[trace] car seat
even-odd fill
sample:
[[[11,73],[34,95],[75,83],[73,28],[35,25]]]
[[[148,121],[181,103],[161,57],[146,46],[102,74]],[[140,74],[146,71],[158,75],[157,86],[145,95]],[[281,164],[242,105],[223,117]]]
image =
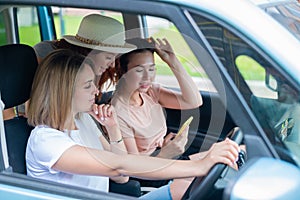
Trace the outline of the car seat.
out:
[[[5,109],[11,108],[25,103],[29,98],[34,75],[38,64],[34,50],[29,46],[21,44],[12,44],[8,45],[0,46],[0,85],[1,99],[5,105]],[[32,127],[28,125],[26,117],[21,116],[17,116],[12,119],[6,120],[4,122],[4,126],[9,163],[13,172],[26,174],[25,152],[28,138],[32,129]]]

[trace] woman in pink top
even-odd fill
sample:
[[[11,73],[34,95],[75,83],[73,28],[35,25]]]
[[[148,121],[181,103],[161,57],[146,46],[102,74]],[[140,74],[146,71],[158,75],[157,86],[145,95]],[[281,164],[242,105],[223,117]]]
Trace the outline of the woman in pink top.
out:
[[[166,136],[167,130],[165,117],[163,108],[180,109],[191,109],[196,108],[202,105],[202,99],[197,87],[190,76],[187,73],[173,52],[172,47],[166,39],[162,40],[158,39],[156,43],[152,38],[150,42],[144,39],[137,38],[130,41],[133,44],[137,45],[138,49],[122,55],[118,60],[117,73],[120,79],[117,85],[112,100],[112,104],[116,108],[121,130],[128,152],[132,154],[137,154],[150,155],[154,153],[157,148],[161,148],[157,156],[165,158],[173,158],[183,153],[187,138],[188,129],[179,137],[174,138],[175,134],[171,133]],[[158,83],[153,83],[155,76],[155,71],[154,50],[171,69],[176,77],[180,87],[181,93],[162,87]]]
[[[174,158],[181,155],[184,151],[187,140],[188,126],[185,130],[183,134],[175,138],[175,133],[170,133],[166,136],[167,132],[166,121],[163,108],[180,109],[191,109],[196,108],[202,105],[202,98],[197,87],[190,76],[187,73],[175,55],[171,46],[166,39],[154,41],[154,39],[148,40],[137,38],[129,41],[129,42],[136,45],[139,48],[123,55],[119,59],[117,65],[117,73],[120,79],[117,84],[115,92],[112,99],[112,104],[116,110],[121,131],[128,153],[133,154],[152,155],[156,154],[157,157],[168,158]],[[174,74],[180,86],[181,93],[162,87],[158,83],[153,83],[155,76],[154,50],[164,62],[166,62]],[[187,187],[192,179],[175,180],[180,188]],[[140,181],[143,186],[158,186],[167,182],[160,182],[153,185],[147,181]],[[199,153],[191,156],[186,159],[200,159],[207,153]],[[182,197],[183,193],[177,193],[172,195],[179,198]],[[157,149],[159,150],[157,155]]]

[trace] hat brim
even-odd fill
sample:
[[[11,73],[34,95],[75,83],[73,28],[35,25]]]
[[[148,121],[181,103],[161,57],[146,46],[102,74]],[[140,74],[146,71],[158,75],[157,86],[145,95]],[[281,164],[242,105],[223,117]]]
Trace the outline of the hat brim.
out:
[[[82,47],[92,49],[108,52],[113,53],[126,53],[136,49],[137,47],[134,45],[127,43],[126,43],[121,47],[104,46],[100,45],[96,45],[84,43],[81,41],[75,38],[75,36],[68,35],[64,35],[66,36],[61,37],[71,44]]]

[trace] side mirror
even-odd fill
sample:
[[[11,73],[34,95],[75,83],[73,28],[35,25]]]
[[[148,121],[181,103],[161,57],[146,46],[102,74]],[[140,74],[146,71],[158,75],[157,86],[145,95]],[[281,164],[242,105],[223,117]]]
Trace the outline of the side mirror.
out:
[[[265,82],[266,86],[273,91],[276,91],[274,92],[278,91],[278,83],[276,79],[267,71],[266,70]]]
[[[295,199],[299,199],[300,195],[300,169],[296,166],[284,161],[271,158],[263,157],[265,158],[252,159],[248,160],[244,167],[238,172],[236,177],[228,184],[224,191],[224,199],[228,200],[247,199],[288,199],[290,200]]]

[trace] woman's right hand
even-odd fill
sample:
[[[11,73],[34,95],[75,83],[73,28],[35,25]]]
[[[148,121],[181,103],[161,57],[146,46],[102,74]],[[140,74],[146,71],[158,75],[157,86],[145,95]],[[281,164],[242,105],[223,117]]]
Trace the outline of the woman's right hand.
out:
[[[158,153],[158,157],[171,159],[182,154],[185,150],[185,146],[188,140],[187,138],[188,134],[189,127],[188,126],[183,130],[182,134],[177,137],[175,136],[177,135],[171,132],[165,137],[163,145],[159,154]]]
[[[151,37],[150,39],[155,45],[156,52],[163,61],[167,63],[170,67],[173,66],[174,61],[177,60],[176,55],[175,57],[174,51],[171,45],[166,38],[160,39],[159,37],[155,42],[155,39]]]
[[[214,143],[208,151],[206,155],[202,160],[206,162],[204,163],[208,163],[208,168],[206,173],[208,172],[211,167],[218,163],[223,163],[236,169],[237,169],[236,161],[238,158],[238,154],[240,150],[240,149],[237,143],[227,138],[224,141],[216,143]]]
[[[102,104],[100,105],[94,104],[91,111],[88,113],[90,114],[102,125],[106,127],[111,127],[117,125],[118,125],[118,123],[115,110],[113,106],[109,104]]]

